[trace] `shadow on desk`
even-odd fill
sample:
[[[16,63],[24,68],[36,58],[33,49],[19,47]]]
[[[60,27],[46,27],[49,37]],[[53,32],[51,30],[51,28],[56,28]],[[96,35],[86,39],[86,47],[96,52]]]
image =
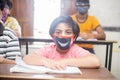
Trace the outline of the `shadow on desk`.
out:
[[[102,67],[98,69],[81,69],[82,73],[83,72],[82,76],[81,74],[45,74],[31,73],[12,73],[10,72],[10,68],[14,66],[13,64],[0,64],[0,80],[34,80],[32,79],[37,80],[117,80],[107,69]],[[51,77],[41,77],[41,75],[43,75],[54,76],[50,78]]]

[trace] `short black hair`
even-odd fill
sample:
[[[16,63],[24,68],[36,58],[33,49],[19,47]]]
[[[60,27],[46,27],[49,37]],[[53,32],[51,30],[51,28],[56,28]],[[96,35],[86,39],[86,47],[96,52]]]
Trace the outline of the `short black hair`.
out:
[[[57,25],[61,23],[65,23],[71,26],[74,34],[75,35],[75,39],[78,37],[80,30],[77,23],[73,21],[73,19],[69,16],[60,16],[56,18],[55,18],[51,24],[50,26],[49,33],[51,36],[52,38],[54,33],[56,26],[57,28]]]
[[[9,0],[4,0],[6,1],[6,5],[8,5],[9,9],[11,9],[13,5],[11,1]]]
[[[9,0],[0,0],[0,10],[4,10],[4,9],[6,5],[10,8],[8,9],[11,9],[13,5],[11,1]]]
[[[89,4],[90,3],[89,0],[76,0],[76,3],[85,3]]]
[[[6,3],[5,0],[0,0],[0,10],[2,11],[4,8]]]

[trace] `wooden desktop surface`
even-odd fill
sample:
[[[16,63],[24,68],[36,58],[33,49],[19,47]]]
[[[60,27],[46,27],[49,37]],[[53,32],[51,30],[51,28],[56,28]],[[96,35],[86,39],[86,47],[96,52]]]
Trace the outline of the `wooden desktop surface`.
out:
[[[47,74],[33,73],[12,73],[9,71],[12,66],[15,66],[12,64],[0,64],[0,80],[34,80],[32,79],[37,80],[117,80],[107,69],[102,67],[103,68],[95,69],[81,69],[81,70],[83,74]],[[39,77],[41,75],[45,75],[54,76],[54,78],[50,78],[46,79],[48,78],[43,78]],[[38,77],[34,77],[37,76],[38,76]]]

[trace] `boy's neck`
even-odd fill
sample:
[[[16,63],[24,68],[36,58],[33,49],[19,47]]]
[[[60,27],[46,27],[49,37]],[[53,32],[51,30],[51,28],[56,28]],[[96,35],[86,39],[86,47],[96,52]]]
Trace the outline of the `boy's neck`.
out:
[[[83,15],[78,13],[76,16],[77,20],[77,21],[81,23],[86,21],[88,17],[88,14],[87,13]]]

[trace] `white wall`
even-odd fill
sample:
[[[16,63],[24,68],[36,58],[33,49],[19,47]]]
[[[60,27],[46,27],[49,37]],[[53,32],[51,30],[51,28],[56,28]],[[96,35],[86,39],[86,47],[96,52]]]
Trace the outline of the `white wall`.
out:
[[[120,1],[120,0],[90,0],[90,4],[91,6],[89,12],[90,10],[90,14],[95,15],[100,21],[103,26],[116,26],[120,27],[120,8],[119,10],[120,6],[120,3],[119,5]]]
[[[91,5],[90,7],[89,14],[92,15],[96,16],[99,20],[102,26],[105,27],[116,27],[120,28],[120,8],[119,10],[120,6],[120,0],[90,0],[90,5]],[[118,42],[119,43],[115,43],[113,47],[113,51],[112,62],[111,71],[113,74],[114,75],[119,79],[120,79],[120,30],[119,32],[113,31],[114,32],[109,31],[105,31],[106,35],[106,40],[113,40]],[[101,59],[101,63],[103,67],[104,65],[104,59],[106,47],[104,46],[98,45],[94,45],[95,49],[94,47],[96,53],[99,57]]]

